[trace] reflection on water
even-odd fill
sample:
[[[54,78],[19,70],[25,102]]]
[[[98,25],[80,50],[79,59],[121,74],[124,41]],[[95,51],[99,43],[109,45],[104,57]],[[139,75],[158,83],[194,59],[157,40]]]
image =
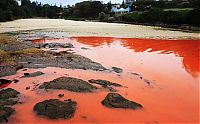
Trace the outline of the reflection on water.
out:
[[[75,52],[89,58],[94,61],[100,63],[107,68],[115,66],[123,69],[123,73],[121,74],[105,71],[100,72],[88,70],[78,70],[50,67],[42,69],[28,69],[27,71],[19,70],[16,75],[8,76],[3,78],[11,80],[18,79],[20,80],[17,84],[11,83],[8,87],[13,88],[20,92],[24,96],[20,100],[24,101],[23,104],[17,105],[15,106],[16,112],[9,120],[9,124],[18,123],[27,123],[31,124],[38,123],[50,123],[54,124],[77,123],[133,123],[137,122],[142,123],[198,123],[199,119],[199,41],[191,40],[159,40],[145,39],[121,38],[99,37],[71,37],[73,38],[49,39],[42,39],[34,40],[35,43],[45,42],[56,43],[72,43],[75,48],[69,48]],[[62,76],[68,76],[82,79],[86,81],[92,79],[103,79],[118,83],[127,87],[125,88],[116,88],[119,94],[120,94],[128,99],[135,101],[143,105],[144,109],[138,111],[119,109],[112,109],[102,106],[101,102],[105,97],[107,95],[108,91],[100,89],[92,93],[77,93],[59,90],[40,90],[34,85],[49,81]],[[33,111],[33,106],[38,102],[54,98],[63,100],[66,99],[71,99],[77,102],[78,106],[74,118],[67,120],[52,120],[36,115]],[[40,71],[46,74],[37,77],[25,78],[19,78],[26,72],[32,73],[32,72]],[[67,48],[56,48],[55,51],[70,50]],[[144,79],[137,78],[133,73],[141,75]],[[63,98],[59,98],[57,94],[65,94]],[[150,81],[151,85],[147,85],[144,80]],[[30,87],[30,90],[26,90],[26,87]],[[43,50],[49,50],[47,47]]]
[[[199,68],[200,62],[199,64],[199,59],[200,51],[199,53],[200,45],[200,41],[198,40],[163,40],[147,39],[149,40],[143,39],[123,38],[99,37],[75,37],[71,39],[73,39],[79,42],[87,45],[91,45],[93,47],[101,46],[102,45],[110,45],[112,42],[119,41],[121,42],[122,46],[132,50],[136,52],[142,52],[146,51],[151,52],[159,52],[159,54],[167,54],[174,53],[176,56],[181,57],[182,57],[182,62],[183,66],[187,72],[191,74],[194,77],[198,77],[199,75]]]

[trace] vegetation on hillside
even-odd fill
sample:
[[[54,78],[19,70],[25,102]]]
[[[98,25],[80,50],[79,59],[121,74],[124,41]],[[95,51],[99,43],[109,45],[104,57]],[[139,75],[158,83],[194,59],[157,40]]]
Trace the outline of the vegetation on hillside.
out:
[[[181,25],[185,25],[200,26],[200,4],[199,0],[190,0],[187,2],[183,2],[182,0],[162,1],[152,1],[146,0],[138,1],[138,0],[131,5],[133,12],[124,14],[116,14],[111,12],[112,4],[110,3],[104,4],[99,1],[84,1],[76,4],[72,6],[69,5],[65,7],[59,6],[54,5],[54,6],[46,4],[42,5],[41,3],[34,2],[30,2],[30,0],[21,0],[21,6],[14,0],[0,0],[0,21],[10,21],[15,19],[24,18],[32,18],[36,17],[49,18],[60,18],[76,20],[97,20],[107,22],[116,22],[139,23],[158,24]]]

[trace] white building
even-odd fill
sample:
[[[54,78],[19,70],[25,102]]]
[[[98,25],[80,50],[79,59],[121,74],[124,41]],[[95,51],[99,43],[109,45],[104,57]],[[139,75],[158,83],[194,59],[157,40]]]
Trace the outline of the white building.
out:
[[[113,6],[111,11],[117,14],[121,14],[126,13],[132,12],[131,11],[130,7],[126,8],[118,8],[115,6]]]

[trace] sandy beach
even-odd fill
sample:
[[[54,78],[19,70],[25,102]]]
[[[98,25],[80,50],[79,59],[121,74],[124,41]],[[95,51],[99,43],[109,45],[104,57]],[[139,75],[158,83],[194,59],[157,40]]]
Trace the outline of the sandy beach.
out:
[[[99,22],[93,22],[75,21],[59,19],[22,19],[13,21],[10,22],[6,22],[0,23],[0,33],[4,33],[8,32],[38,30],[44,32],[46,31],[51,32],[60,32],[64,33],[66,37],[77,36],[96,36],[113,37],[117,37],[136,38],[143,38],[164,39],[198,39],[200,38],[199,33],[190,33],[178,31],[162,30],[162,29],[158,27],[148,26],[135,25],[125,24],[107,23]]]

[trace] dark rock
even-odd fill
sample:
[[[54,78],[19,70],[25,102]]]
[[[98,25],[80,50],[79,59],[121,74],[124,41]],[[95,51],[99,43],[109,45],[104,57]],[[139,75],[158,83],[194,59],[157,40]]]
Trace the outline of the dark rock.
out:
[[[24,76],[29,76],[31,74],[27,73],[24,73]]]
[[[68,100],[64,100],[65,102],[72,101],[71,99],[66,99]]]
[[[0,106],[0,122],[6,121],[7,123],[7,118],[11,116],[15,111],[15,110],[9,107]]]
[[[16,79],[13,80],[14,83],[18,83],[20,81]]]
[[[6,84],[13,82],[11,80],[1,79],[0,80],[0,87],[5,84]]]
[[[29,69],[23,69],[23,71],[27,71]]]
[[[34,111],[39,115],[43,115],[51,119],[56,119],[61,118],[65,119],[72,118],[76,110],[76,105],[78,104],[74,101],[63,102],[57,99],[49,99],[51,100],[46,100],[42,102],[38,103],[34,106]]]
[[[106,87],[104,88],[106,88],[111,92],[117,92],[117,90],[112,87],[108,87],[110,86]]]
[[[75,78],[69,77],[62,77],[58,78],[52,81],[43,83],[41,86],[38,87],[41,89],[63,89],[75,92],[90,92],[95,89],[96,89],[96,87],[83,80]]]
[[[0,106],[5,106],[3,105],[10,106],[14,105],[18,103],[18,101],[13,99],[0,99]]]
[[[42,47],[45,48],[74,48],[74,46],[70,43],[64,43],[66,44],[60,43],[45,43],[45,45],[44,43]]]
[[[144,78],[144,82],[148,84],[149,86],[151,83],[149,80],[145,79]]]
[[[43,72],[37,71],[38,72],[30,73],[24,73],[24,77],[23,75],[22,78],[31,77],[35,77],[45,74]]]
[[[60,98],[64,97],[64,94],[60,94],[58,95]]]
[[[5,121],[7,121],[7,119],[15,110],[9,107],[4,107],[6,106],[10,106],[14,105],[18,103],[18,100],[16,99],[12,99],[15,98],[19,95],[18,94],[20,93],[15,90],[10,88],[6,89],[4,89],[0,91],[0,122]]]
[[[90,48],[82,47],[80,48],[83,50],[88,50]]]
[[[143,79],[142,75],[141,75],[137,73],[130,73],[133,75],[141,79]]]
[[[112,67],[113,71],[117,73],[122,73],[123,71],[123,69],[116,67]]]
[[[104,86],[110,86],[121,87],[122,85],[115,83],[105,80],[99,80],[101,79],[96,80],[92,79],[88,81],[91,83],[93,83],[98,84]]]
[[[134,109],[138,109],[142,108],[142,105],[138,103],[125,99],[124,97],[117,93],[109,93],[106,97],[102,102],[103,105],[110,108],[121,108],[132,109],[136,110]]]
[[[15,90],[10,88],[7,89],[3,90],[0,91],[0,99],[5,99],[18,97],[16,96],[20,93]]]
[[[30,88],[30,86],[26,87],[26,90],[29,90]]]

